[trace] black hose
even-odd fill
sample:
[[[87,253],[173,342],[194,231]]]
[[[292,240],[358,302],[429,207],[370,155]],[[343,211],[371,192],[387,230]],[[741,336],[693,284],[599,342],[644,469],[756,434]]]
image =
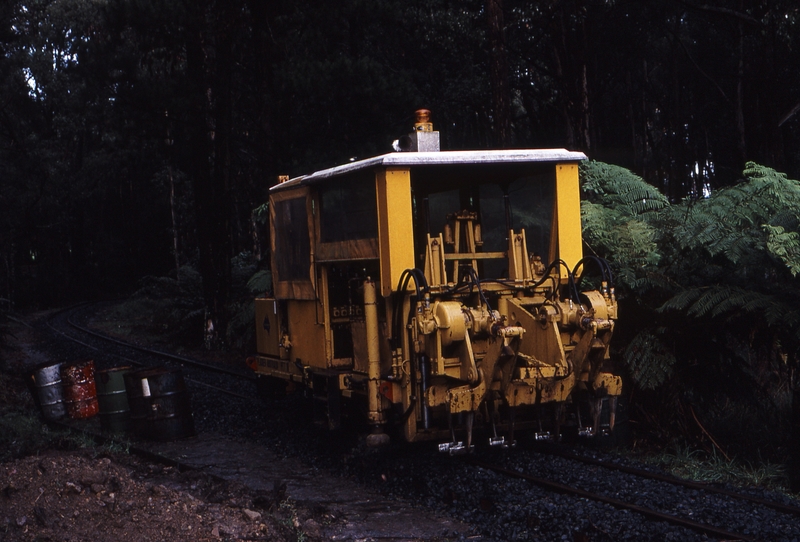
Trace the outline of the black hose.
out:
[[[392,347],[394,351],[401,345],[398,343],[400,336],[400,328],[398,324],[400,308],[399,308],[402,304],[403,296],[411,276],[406,269],[401,275],[398,284],[397,290],[395,294],[395,301],[392,313]]]
[[[607,271],[606,266],[600,258],[596,256],[591,255],[583,258],[577,262],[572,271],[572,275],[577,275],[578,269],[586,263],[584,262],[591,261],[596,262],[599,268],[602,274],[602,280],[607,282]]]
[[[574,275],[567,264],[566,264],[563,259],[555,260],[548,265],[544,272],[544,276],[530,287],[533,288],[538,287],[547,280],[555,280],[550,273],[556,268],[564,267],[566,269],[568,278],[568,288],[570,292],[570,297],[577,303],[579,303],[579,293],[575,284]]]
[[[393,327],[392,340],[392,346],[394,350],[400,346],[398,342],[401,332],[401,328],[399,322],[400,311],[402,310],[403,298],[409,282],[413,277],[415,286],[415,295],[416,299],[420,299],[423,291],[427,293],[429,286],[423,272],[419,269],[415,268],[410,268],[403,271],[399,279],[397,290],[395,294],[396,298],[393,308],[393,318],[392,323]]]
[[[423,271],[418,268],[412,268],[411,271],[415,278],[415,280],[418,284],[418,289],[421,282],[421,288],[425,294],[429,291],[429,287],[428,283]]]
[[[602,274],[603,280],[613,287],[614,281],[613,272],[610,265],[606,259],[595,256],[587,256],[583,258],[577,263],[572,271],[572,275],[576,275],[579,267],[587,261],[594,261],[598,266]],[[582,278],[578,280],[578,285]]]
[[[465,266],[468,271],[467,275],[468,274],[473,284],[477,287],[479,295],[481,299],[486,306],[491,316],[492,311],[491,307],[482,289],[481,285],[481,281],[473,267],[470,264],[469,266]]]

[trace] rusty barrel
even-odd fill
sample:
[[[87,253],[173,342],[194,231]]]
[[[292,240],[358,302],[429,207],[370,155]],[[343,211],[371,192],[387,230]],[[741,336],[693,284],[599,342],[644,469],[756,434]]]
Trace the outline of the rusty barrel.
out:
[[[66,409],[63,395],[61,373],[62,363],[50,363],[38,366],[33,373],[33,378],[37,393],[38,401],[44,418],[48,420],[56,420],[66,416]]]
[[[61,371],[62,384],[68,415],[72,418],[87,418],[97,415],[99,410],[95,380],[95,366],[93,360],[89,360],[62,366]]]
[[[120,433],[130,430],[130,411],[124,377],[132,369],[127,366],[97,371],[95,379],[101,426],[102,430],[109,433]]]
[[[124,378],[130,407],[131,421],[134,433],[141,438],[162,441],[176,440],[194,435],[194,427],[189,394],[181,370],[160,367],[130,372]]]

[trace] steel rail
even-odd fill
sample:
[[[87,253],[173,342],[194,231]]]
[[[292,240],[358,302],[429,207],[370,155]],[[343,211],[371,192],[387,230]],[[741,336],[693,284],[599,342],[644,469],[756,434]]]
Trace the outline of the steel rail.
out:
[[[556,482],[512,470],[469,458],[468,463],[477,467],[509,476],[522,479],[554,492],[574,495],[611,505],[617,508],[633,511],[649,518],[664,521],[727,540],[738,540],[750,542],[756,542],[758,539],[740,533],[736,533],[704,523],[697,522],[643,507]]]
[[[757,540],[746,535],[731,532],[716,527],[656,511],[562,484],[474,460],[469,460],[473,465],[507,475],[523,479],[556,492],[576,495],[640,513],[645,516],[666,521],[709,534],[735,540]],[[699,482],[684,480],[675,477],[586,457],[569,452],[551,448],[549,449],[533,449],[535,453],[554,455],[611,470],[615,470],[688,488],[719,494],[765,506],[786,513],[800,515],[800,507],[792,506],[738,493]],[[67,322],[71,327],[96,338],[148,354],[191,365],[206,370],[213,371],[251,380],[256,378],[245,373],[205,363],[181,356],[141,346],[109,336],[76,323],[72,318],[72,314],[67,314]],[[190,382],[234,396],[245,399],[253,398],[196,380],[186,378]],[[68,335],[57,329],[48,321],[47,325],[57,333],[70,340],[96,350],[100,349]],[[116,355],[127,362],[141,366],[145,364]],[[73,313],[87,305],[83,304],[66,310]]]
[[[234,371],[228,370],[179,356],[125,342],[84,327],[74,323],[68,314],[67,322],[70,326],[88,335],[148,354],[191,365],[206,370],[210,370],[250,380],[256,378]],[[239,398],[254,401],[254,397],[241,394],[191,378],[185,377],[187,382],[211,389]],[[45,323],[51,330],[60,335],[65,339],[96,351],[101,351],[98,347],[89,344],[69,335],[58,329],[50,322],[55,316]],[[147,365],[119,354],[111,354],[115,357],[137,367],[147,367]],[[58,315],[68,311],[74,311],[86,304],[82,304],[79,306],[66,309],[56,314]]]
[[[69,325],[83,332],[103,340],[146,353],[198,367],[207,370],[217,372],[250,380],[255,380],[258,376],[242,371],[238,371],[220,366],[213,365],[167,352],[151,348],[140,346],[105,334],[91,329],[76,323],[72,318],[72,314],[67,316],[67,321]]]
[[[716,487],[708,483],[682,479],[666,474],[656,473],[639,468],[615,464],[593,458],[584,457],[571,452],[553,448],[537,449],[531,450],[540,454],[557,456],[591,465],[598,466],[611,470],[615,470],[645,478],[666,482],[675,485],[736,498],[771,508],[778,511],[791,514],[800,515],[800,507],[776,502],[761,498],[740,493],[730,490]]]

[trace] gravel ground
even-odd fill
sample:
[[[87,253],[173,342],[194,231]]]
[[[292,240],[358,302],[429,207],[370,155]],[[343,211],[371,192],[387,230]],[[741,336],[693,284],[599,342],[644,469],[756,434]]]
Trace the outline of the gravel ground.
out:
[[[614,540],[709,540],[714,538],[662,522],[648,521],[636,513],[621,511],[594,501],[549,492],[522,481],[477,468],[462,460],[437,453],[433,444],[399,445],[380,451],[369,449],[364,445],[357,428],[330,434],[315,423],[315,412],[298,394],[268,401],[228,398],[223,402],[202,388],[194,388],[192,400],[197,430],[221,432],[234,439],[265,445],[277,454],[301,459],[307,465],[361,484],[370,490],[427,511],[435,511],[464,522],[470,526],[471,534],[459,537],[486,540],[599,541]],[[534,446],[523,444],[512,450],[481,450],[475,455],[483,460],[585,489],[601,492],[611,497],[706,522],[762,540],[777,541],[800,541],[800,518],[735,499],[714,496],[597,467],[581,465],[574,461],[537,453]],[[635,462],[604,451],[583,448],[576,451],[608,461]],[[751,487],[747,492],[781,502],[791,502],[786,496]],[[239,383],[235,386],[244,395],[256,395],[255,386]],[[39,352],[47,351],[46,341],[55,339],[39,339]],[[213,380],[219,385],[226,385],[224,377],[217,375]],[[30,524],[37,522],[34,512],[27,515]]]

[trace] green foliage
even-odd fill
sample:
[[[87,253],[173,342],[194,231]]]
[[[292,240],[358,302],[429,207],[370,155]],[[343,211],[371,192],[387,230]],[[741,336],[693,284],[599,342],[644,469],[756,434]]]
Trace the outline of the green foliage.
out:
[[[681,242],[682,248],[706,253],[713,258],[722,258],[726,267],[731,267],[737,277],[742,278],[747,277],[758,281],[762,271],[770,269],[780,273],[781,269],[768,260],[775,258],[781,260],[789,271],[796,275],[798,252],[797,228],[800,223],[800,184],[773,170],[750,162],[744,172],[745,180],[734,186],[716,191],[710,198],[694,202],[688,202],[674,210],[675,238]]]
[[[753,317],[761,317],[768,326],[779,326],[784,325],[797,326],[800,312],[794,303],[790,299],[780,295],[773,295],[761,291],[726,285],[713,285],[705,287],[689,288],[672,297],[662,305],[661,309],[665,311],[670,310],[681,311],[692,317],[717,317],[728,316],[734,318],[743,316],[747,314]]]
[[[181,267],[178,276],[149,276],[142,279],[138,290],[125,302],[116,306],[111,321],[126,322],[130,329],[122,331],[148,335],[153,341],[177,343],[191,348],[201,344],[202,332],[206,316],[202,291],[202,278],[194,266],[188,264]],[[232,279],[232,300],[229,309],[231,316],[223,333],[227,346],[246,350],[254,339],[254,298],[271,288],[271,273],[267,270],[256,270],[256,263],[251,254],[244,252],[231,259]]]
[[[657,265],[662,258],[656,241],[658,234],[657,230],[647,222],[633,218],[617,210],[607,208],[601,205],[584,201],[581,208],[585,242],[594,254],[602,254],[609,260],[616,272],[618,286],[632,286],[643,273]]]
[[[254,323],[256,316],[255,298],[272,290],[272,272],[267,269],[260,269],[251,276],[238,302],[234,305],[227,335],[229,344],[238,348],[243,348],[255,339]]]
[[[263,295],[271,286],[271,272],[267,270],[256,270],[256,265],[250,253],[242,253],[233,260],[233,269],[234,299],[230,309],[231,317],[226,332],[226,338],[228,345],[240,349],[250,349],[255,339],[254,323],[255,319],[255,307],[254,298],[258,295]]]
[[[771,254],[778,258],[787,266],[793,277],[800,273],[800,234],[796,231],[786,231],[783,226],[773,226],[765,223],[762,227],[767,236],[767,248]]]
[[[268,224],[269,220],[269,206],[268,202],[267,202],[255,208],[252,212],[252,216],[254,221],[259,224],[264,225]]]
[[[261,295],[271,290],[272,286],[272,278],[270,270],[259,270],[247,281],[247,288],[252,295]]]
[[[669,206],[668,200],[658,189],[644,181],[641,177],[622,167],[595,161],[587,161],[580,164],[580,173],[584,194],[588,201],[600,203],[605,207],[618,211],[624,216],[631,217],[665,209]]]
[[[640,387],[644,389],[653,389],[661,385],[672,375],[676,360],[672,351],[663,344],[656,332],[646,329],[638,333],[634,339],[630,342],[625,350],[623,358],[634,381]]]
[[[591,249],[610,260],[622,285],[619,329],[627,338],[620,356],[631,381],[639,388],[650,390],[675,387],[681,394],[667,394],[669,417],[689,398],[707,418],[705,422],[721,435],[734,434],[727,428],[735,423],[724,415],[738,409],[780,426],[788,415],[785,396],[800,355],[800,284],[796,281],[800,263],[800,183],[768,168],[749,162],[740,183],[715,191],[707,198],[671,204],[624,169],[592,162],[583,165],[581,171],[586,201],[583,205],[584,234]],[[631,318],[627,314],[626,300],[636,300]],[[712,405],[730,403],[737,405],[715,410]],[[768,433],[780,440],[781,430]],[[696,426],[691,418],[683,427]]]
[[[629,171],[623,168],[595,161],[580,163],[580,174],[585,197],[581,209],[584,240],[593,253],[602,255],[609,260],[616,272],[618,285],[630,288],[641,278],[657,266],[662,256],[657,243],[659,236],[657,225],[658,213],[668,207],[668,201],[657,190]]]
[[[716,318],[721,317],[743,322],[742,318],[750,318],[752,322],[761,322],[790,339],[782,343],[797,352],[798,345],[794,337],[800,327],[797,304],[800,299],[800,285],[794,280],[800,267],[800,184],[773,170],[750,162],[744,172],[746,178],[735,186],[719,190],[706,200],[686,203],[673,210],[674,234],[682,260],[690,262],[685,268],[699,267],[705,261],[715,265],[704,265],[703,273],[675,277],[686,288],[664,302],[662,310],[685,311],[688,316]]]
[[[129,329],[121,331],[142,334],[159,343],[167,343],[171,342],[188,345],[196,344],[201,341],[205,313],[202,294],[202,280],[197,270],[192,265],[185,265],[180,268],[178,276],[148,276],[141,279],[139,289],[124,303],[118,305],[113,309],[116,313],[110,320],[128,323]]]
[[[729,460],[714,452],[710,456],[686,445],[677,445],[672,449],[650,458],[649,461],[678,477],[696,481],[703,481],[711,483],[725,483],[742,486],[760,486],[774,489],[787,490],[785,469],[779,464],[768,462],[761,462],[755,466],[747,462]]]

